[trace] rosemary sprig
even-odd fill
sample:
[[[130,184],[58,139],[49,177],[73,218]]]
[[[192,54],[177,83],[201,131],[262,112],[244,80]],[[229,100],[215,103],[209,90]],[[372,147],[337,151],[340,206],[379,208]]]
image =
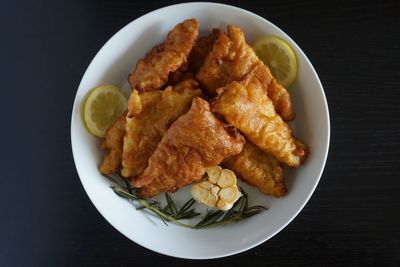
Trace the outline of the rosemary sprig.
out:
[[[193,207],[196,201],[192,198],[187,201],[182,207],[178,208],[168,193],[165,193],[166,202],[167,202],[166,206],[162,208],[161,203],[153,199],[140,197],[136,195],[134,190],[126,179],[120,176],[118,180],[114,177],[106,175],[106,177],[113,181],[115,183],[110,186],[115,193],[120,196],[129,200],[138,202],[141,205],[135,209],[142,210],[146,209],[158,217],[167,225],[167,222],[171,222],[184,227],[197,229],[224,225],[237,222],[255,215],[267,209],[266,207],[258,205],[249,207],[248,204],[248,195],[241,187],[240,189],[243,195],[233,206],[230,210],[226,211],[216,210],[208,210],[200,221],[194,225],[187,224],[180,221],[180,220],[193,218],[200,215]]]
[[[116,194],[120,196],[128,199],[137,201],[140,205],[139,209],[147,209],[159,217],[164,223],[169,222],[173,222],[181,226],[192,228],[192,226],[181,222],[179,220],[175,219],[173,215],[167,213],[161,208],[160,207],[160,203],[154,200],[142,198],[136,196],[124,190],[125,189],[118,185],[112,185],[110,186]]]

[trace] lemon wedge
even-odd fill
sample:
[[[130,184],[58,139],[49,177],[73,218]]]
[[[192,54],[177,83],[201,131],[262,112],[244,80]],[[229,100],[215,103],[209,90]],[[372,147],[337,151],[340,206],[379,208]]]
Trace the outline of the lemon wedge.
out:
[[[298,66],[296,56],[292,48],[283,40],[277,37],[271,36],[266,36],[257,40],[254,44],[254,48],[255,52],[260,59],[269,67],[273,75],[277,80],[280,84],[286,87],[290,86],[294,81],[296,79]]]
[[[104,137],[106,132],[106,131],[127,108],[127,98],[123,91],[119,87],[112,85],[104,85],[96,88],[91,91],[88,95],[84,105],[84,120],[87,127],[90,132],[94,135],[100,137]]]

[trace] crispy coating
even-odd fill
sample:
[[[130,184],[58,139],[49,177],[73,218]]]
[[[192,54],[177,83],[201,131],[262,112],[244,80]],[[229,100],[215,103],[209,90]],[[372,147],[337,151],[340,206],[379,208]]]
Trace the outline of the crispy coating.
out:
[[[103,159],[102,163],[101,163],[99,168],[101,173],[106,174],[112,174],[116,172],[121,166],[122,156],[123,140],[125,133],[125,128],[126,122],[125,115],[126,117],[126,112],[121,115],[121,116],[107,131],[104,139],[101,145],[101,150],[106,150],[106,154]]]
[[[194,75],[193,72],[190,67],[189,62],[185,62],[180,68],[174,72],[170,73],[168,80],[168,84],[173,85],[178,83],[183,80],[188,79],[194,79]]]
[[[122,175],[126,177],[136,177],[142,174],[148,164],[148,160],[156,148],[162,137],[166,132],[170,125],[190,108],[190,105],[193,98],[202,94],[200,89],[198,89],[198,83],[193,80],[186,80],[173,87],[169,86],[163,91],[160,90],[151,92],[146,92],[139,94],[135,89],[130,97],[128,104],[128,113],[126,117],[127,122],[125,127],[126,133],[123,146]]]
[[[198,36],[199,28],[199,22],[195,19],[188,19],[177,25],[169,32],[165,41],[161,44],[156,46],[143,58],[139,60],[134,71],[129,75],[129,82],[132,88],[141,92],[159,90],[167,81],[169,73],[176,71],[179,68],[187,61],[187,58]]]
[[[153,196],[166,191],[173,192],[184,186],[194,182],[200,180],[204,174],[206,168],[212,166],[220,164],[224,158],[237,154],[241,151],[244,143],[244,138],[234,127],[226,125],[215,117],[210,110],[210,106],[208,102],[198,97],[193,99],[191,108],[187,113],[179,118],[169,129],[153,154],[149,160],[149,165],[143,174],[137,179],[132,180],[132,186],[139,188],[138,193],[143,196]]]
[[[210,34],[206,36],[200,37],[193,48],[193,49],[189,56],[189,62],[192,70],[195,74],[198,71],[203,64],[206,57],[211,50],[212,50],[214,42],[217,40],[222,33],[219,29],[213,29],[211,33]]]
[[[290,121],[294,119],[294,114],[289,94],[285,88],[277,83],[275,79],[272,75],[268,67],[258,58],[252,48],[246,43],[243,32],[238,27],[232,26],[228,26],[228,34],[220,34],[218,39],[214,43],[213,49],[207,56],[203,64],[195,76],[211,97],[216,95],[216,89],[224,86],[233,81],[241,81],[248,76],[255,76],[260,80],[263,90],[267,92],[274,105],[276,112],[286,121]]]
[[[197,73],[201,66],[202,66],[207,55],[212,49],[214,42],[222,33],[219,29],[213,29],[209,35],[200,37],[196,42],[193,48],[188,57],[188,61],[180,68],[176,71],[171,73],[169,77],[169,84],[175,84],[185,79],[194,78],[194,74]]]
[[[272,102],[263,89],[262,85],[257,78],[252,77],[242,82],[232,82],[225,87],[217,90],[219,95],[213,104],[212,110],[217,113],[223,115],[228,123],[238,128],[243,134],[264,151],[274,156],[281,162],[293,167],[298,167],[306,158],[308,154],[308,148],[304,144],[294,137],[290,128],[275,111],[274,107]]]
[[[275,110],[282,118],[285,122],[291,121],[294,119],[295,115],[292,108],[290,96],[285,88],[276,81],[276,79],[272,79],[267,89],[268,97],[272,100]]]
[[[257,187],[262,193],[279,197],[283,196],[287,192],[284,179],[283,170],[279,162],[271,155],[267,154],[250,141],[246,139],[246,142],[241,153],[228,158],[223,161],[224,166],[234,171],[239,178],[250,185]]]

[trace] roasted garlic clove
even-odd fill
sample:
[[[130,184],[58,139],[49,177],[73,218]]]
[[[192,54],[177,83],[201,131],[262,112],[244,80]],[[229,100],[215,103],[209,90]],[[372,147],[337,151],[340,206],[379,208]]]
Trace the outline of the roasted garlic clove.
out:
[[[233,205],[242,195],[237,186],[237,179],[235,175],[231,170],[227,169],[223,169],[219,166],[213,166],[206,169],[207,175],[206,179],[193,185],[191,191],[193,198],[197,201],[206,205],[210,207],[217,208],[221,210],[227,210],[231,209]]]

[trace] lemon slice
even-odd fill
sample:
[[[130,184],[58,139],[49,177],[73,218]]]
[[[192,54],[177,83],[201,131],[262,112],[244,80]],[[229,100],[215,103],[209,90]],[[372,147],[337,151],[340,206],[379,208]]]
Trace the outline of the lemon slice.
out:
[[[104,137],[106,131],[127,108],[127,98],[123,91],[119,87],[112,85],[103,85],[92,90],[88,96],[85,103],[84,108],[84,120],[89,131],[94,135],[100,137]]]
[[[296,56],[294,52],[290,46],[284,41],[278,37],[270,36],[266,36],[257,40],[254,44],[254,48],[255,52],[260,59],[269,67],[273,75],[282,86],[286,87],[290,86],[296,78],[297,74],[297,63]]]

